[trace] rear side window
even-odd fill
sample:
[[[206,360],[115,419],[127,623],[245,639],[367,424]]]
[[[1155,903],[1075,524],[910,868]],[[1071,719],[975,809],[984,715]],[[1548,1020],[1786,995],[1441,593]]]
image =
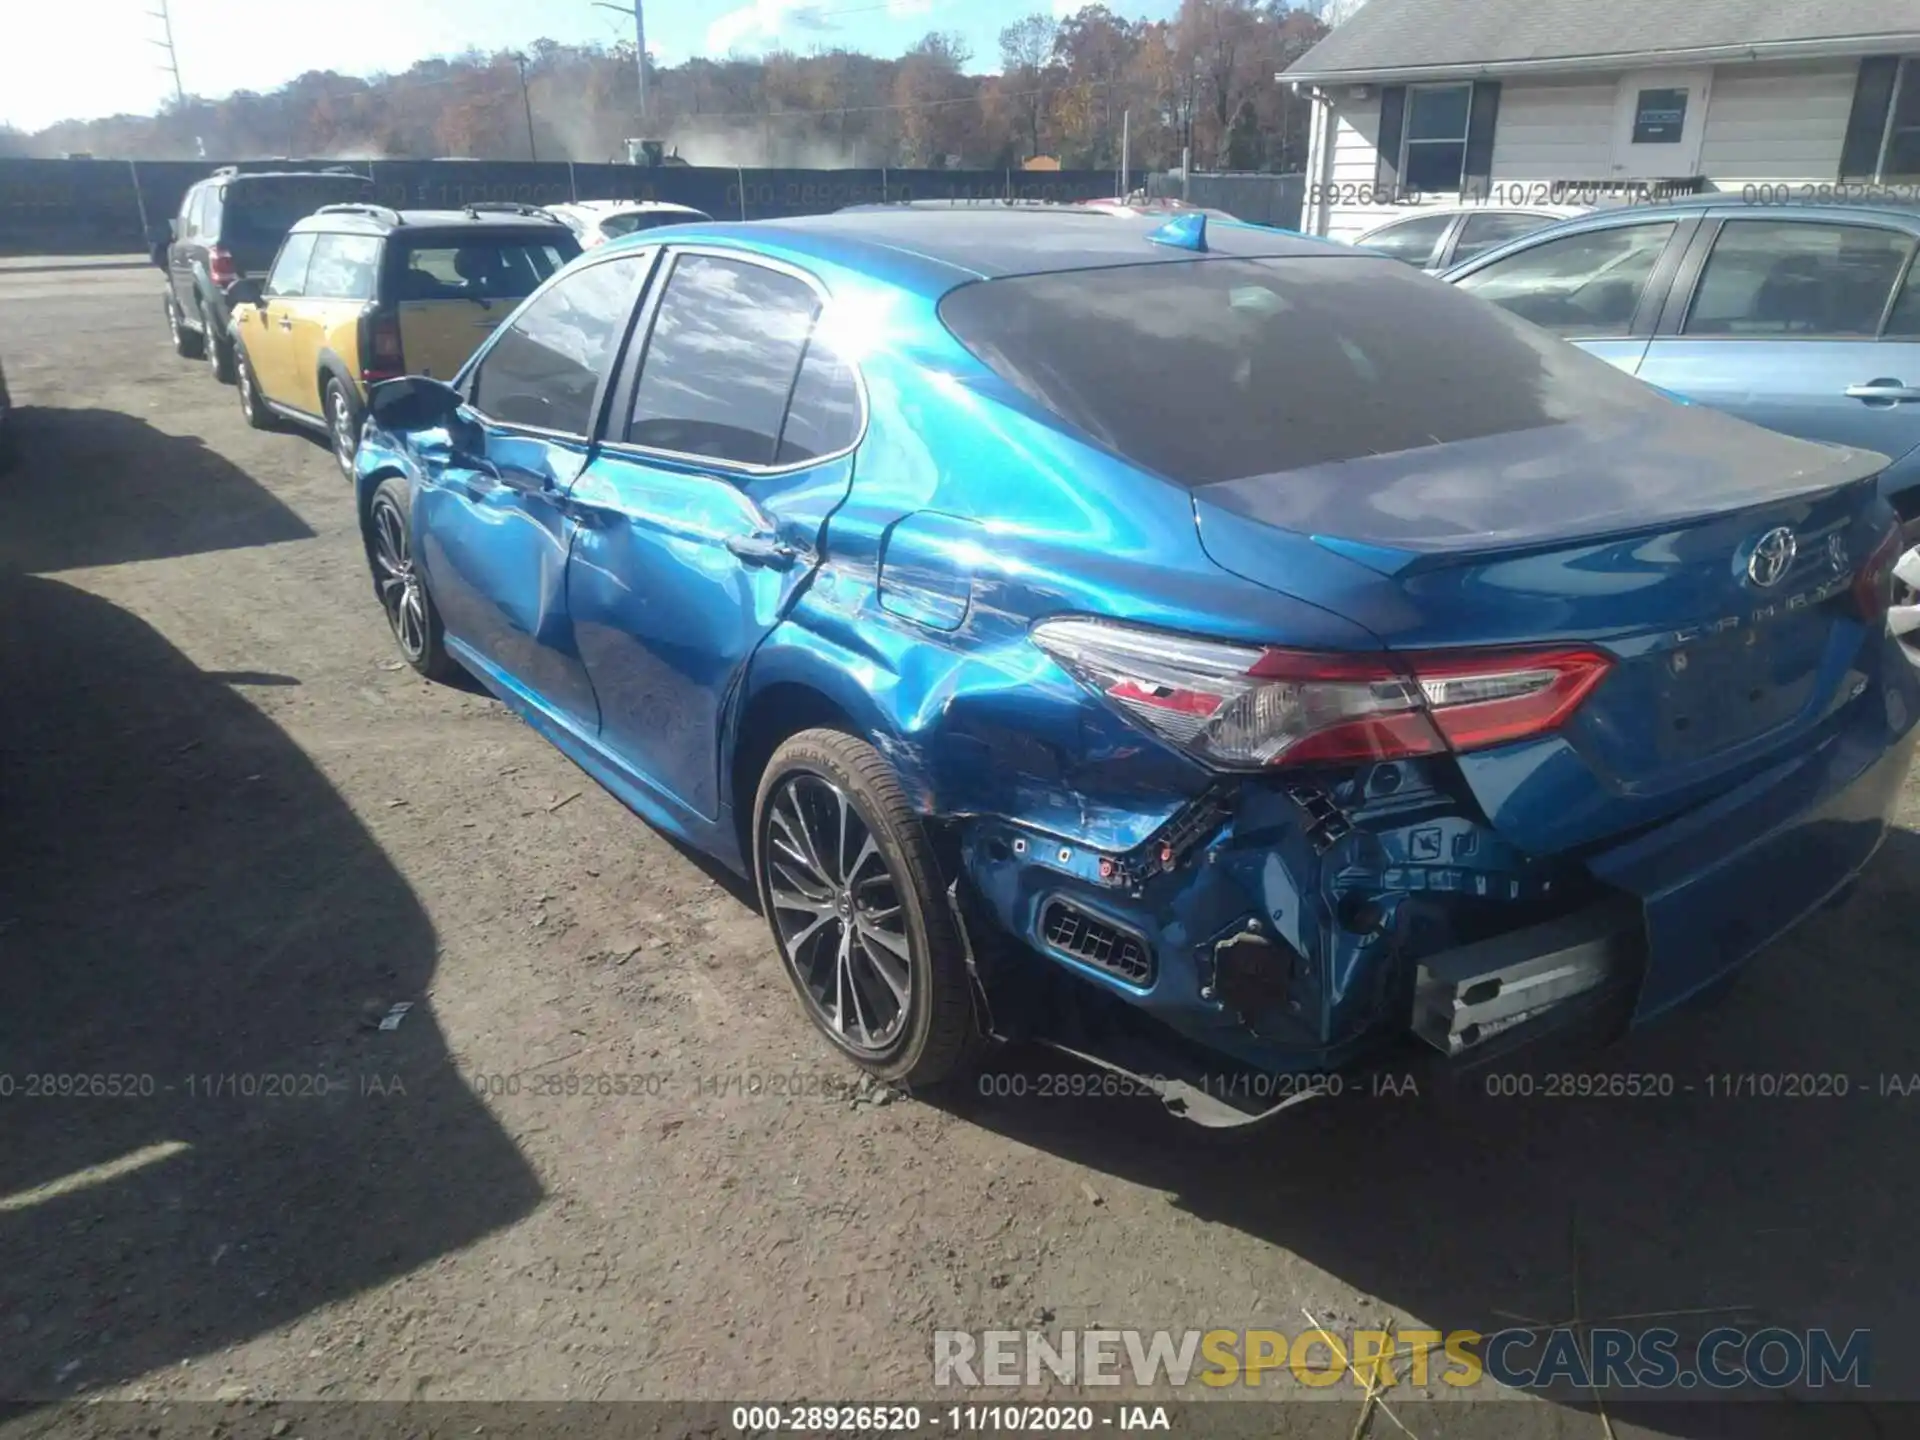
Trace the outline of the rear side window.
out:
[[[361,235],[324,234],[317,237],[307,277],[305,292],[310,297],[357,300],[372,299],[376,291],[381,244],[377,237]]]
[[[1653,270],[1675,229],[1673,222],[1611,227],[1540,242],[1461,278],[1457,285],[1559,335],[1590,338],[1627,335]]]
[[[626,437],[629,443],[677,453],[759,466],[774,464],[789,403],[818,308],[818,296],[804,281],[750,262],[707,255],[683,254],[676,259],[652,327]],[[797,431],[795,446],[807,443]]]
[[[310,232],[289,237],[281,249],[263,288],[265,295],[280,297],[298,297],[306,294],[305,283],[318,237]]]
[[[1720,227],[1684,327],[1686,335],[1755,336],[1827,335],[1874,336],[1914,243],[1906,234],[1875,227],[1783,221],[1730,220]]]
[[[594,399],[599,381],[629,320],[636,286],[652,257],[630,256],[586,268],[566,276],[520,312],[491,345],[474,375],[469,397],[475,407],[496,421],[584,437],[592,430]]]
[[[1011,278],[963,285],[941,301],[940,316],[961,342],[1000,376],[1106,448],[1177,481],[1196,486],[1620,413],[1649,411],[1672,403],[1604,362],[1417,272],[1382,259],[1331,257],[1179,261]]]
[[[1440,214],[1412,219],[1388,225],[1363,237],[1356,243],[1416,266],[1425,266],[1431,259],[1435,246],[1453,219],[1452,215]]]
[[[784,465],[806,463],[850,448],[858,438],[861,403],[852,367],[835,353],[823,337],[817,333],[808,346],[794,387],[776,453],[776,464]]]
[[[572,236],[538,241],[520,237],[475,234],[458,240],[416,242],[408,246],[400,273],[400,301],[472,300],[476,301],[523,300],[580,251]]]
[[[1553,223],[1553,218],[1527,214],[1506,214],[1486,213],[1470,215],[1465,221],[1454,248],[1450,263],[1459,264],[1485,253],[1509,241]]]

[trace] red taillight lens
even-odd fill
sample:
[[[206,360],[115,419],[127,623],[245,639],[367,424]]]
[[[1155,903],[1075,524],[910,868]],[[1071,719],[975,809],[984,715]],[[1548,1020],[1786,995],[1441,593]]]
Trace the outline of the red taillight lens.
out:
[[[397,377],[405,373],[400,331],[397,317],[389,313],[377,312],[366,318],[362,358],[362,379],[370,383]]]
[[[1862,617],[1871,623],[1884,620],[1891,605],[1895,568],[1902,557],[1901,543],[1902,531],[1896,523],[1873,549],[1856,574],[1852,588],[1855,601]]]
[[[215,285],[224,287],[239,278],[238,270],[230,253],[223,248],[215,246],[208,250],[208,277]]]
[[[1046,621],[1032,631],[1036,643],[1080,680],[1156,732],[1211,765],[1232,768],[1387,759],[1481,748],[1552,731],[1566,720],[1607,673],[1612,661],[1598,651],[1571,648],[1360,656],[1219,644],[1099,620]]]

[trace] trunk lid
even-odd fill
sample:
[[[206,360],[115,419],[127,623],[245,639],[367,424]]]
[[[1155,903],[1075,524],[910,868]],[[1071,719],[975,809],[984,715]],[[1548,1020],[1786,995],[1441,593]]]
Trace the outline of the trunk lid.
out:
[[[1559,733],[1460,756],[1461,772],[1491,821],[1516,844],[1549,854],[1661,819],[1697,801],[1741,767],[1815,741],[1824,719],[1863,691],[1879,659],[1878,628],[1864,624],[1852,592],[1854,578],[1893,520],[1873,486],[1884,456],[1787,439],[1707,411],[1678,406],[1646,416],[1555,425],[1197,488],[1194,503],[1203,545],[1223,568],[1279,590],[1303,582],[1397,650],[1579,642],[1612,654],[1613,669]]]

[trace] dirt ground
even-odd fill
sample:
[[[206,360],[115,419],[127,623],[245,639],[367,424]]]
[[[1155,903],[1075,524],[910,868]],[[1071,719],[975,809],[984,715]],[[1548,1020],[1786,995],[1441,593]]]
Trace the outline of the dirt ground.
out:
[[[1920,839],[1897,830],[1851,904],[1773,947],[1722,1005],[1628,1041],[1601,1068],[1677,1077],[1669,1099],[1491,1100],[1445,1109],[1427,1099],[1358,1097],[1305,1106],[1253,1137],[1223,1144],[1140,1101],[863,1095],[802,1019],[753,905],[737,886],[656,835],[487,696],[423,683],[400,665],[368,586],[346,487],[318,442],[245,428],[233,392],[169,350],[151,270],[34,268],[0,267],[0,353],[20,405],[22,465],[0,480],[0,1090],[0,1330],[0,1398],[23,1403],[29,1428],[70,1399],[222,1400],[241,1419],[256,1401],[929,1398],[934,1329],[1276,1327],[1498,1328],[1505,1319],[1711,1311],[1794,1328],[1872,1329],[1875,1392],[1920,1398],[1908,1341],[1920,1311],[1912,1200],[1920,1185],[1920,1099],[1880,1094],[1879,1077],[1918,1073]],[[1794,1397],[1722,1410],[1690,1403],[1611,1418],[1617,1435],[1881,1434],[1884,1421]],[[1474,1410],[1471,1434],[1601,1435],[1590,1409],[1523,1400]],[[1709,1075],[1845,1073],[1846,1099],[1715,1098]],[[1267,1434],[1351,1434],[1359,1403],[1350,1392],[1268,1411]],[[1395,1395],[1410,1434],[1469,1434],[1464,1407]],[[126,1095],[27,1094],[31,1076],[109,1076]],[[989,1060],[1030,1080],[1063,1067],[1024,1052]]]

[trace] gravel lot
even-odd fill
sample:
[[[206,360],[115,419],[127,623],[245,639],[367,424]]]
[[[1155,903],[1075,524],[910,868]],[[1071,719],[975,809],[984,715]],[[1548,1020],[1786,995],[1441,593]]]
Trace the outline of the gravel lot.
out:
[[[48,1404],[80,1397],[222,1400],[238,1424],[258,1401],[930,1397],[934,1328],[1238,1327],[1369,1324],[1486,1330],[1528,1316],[1595,1318],[1730,1307],[1759,1323],[1873,1330],[1875,1390],[1920,1399],[1906,1321],[1920,1319],[1911,1198],[1920,1188],[1920,1100],[1880,1095],[1880,1077],[1914,1074],[1920,840],[1896,831],[1853,902],[1773,948],[1718,1007],[1634,1039],[1592,1068],[1675,1076],[1671,1099],[1477,1102],[1355,1098],[1304,1107],[1255,1136],[1223,1144],[1138,1102],[861,1095],[802,1019],[745,892],[652,832],[487,696],[424,684],[400,666],[368,586],[347,490],[317,441],[245,429],[232,391],[168,350],[153,271],[0,262],[0,353],[21,406],[23,465],[0,481],[0,1060],[15,1092],[0,1101],[0,1397],[33,1403],[10,1425],[47,1431]],[[1617,1435],[1881,1434],[1873,1415],[1777,1399],[1721,1410],[1697,1402],[1612,1420]],[[1398,1393],[1394,1410],[1413,1434],[1601,1435],[1598,1415],[1555,1403],[1427,1404]],[[1708,1075],[1841,1072],[1847,1099],[1711,1098]],[[1265,1433],[1349,1435],[1359,1412],[1353,1392],[1268,1411]],[[33,1075],[118,1077],[139,1096],[26,1097]],[[1033,1078],[1061,1067],[1020,1053],[988,1062]]]

